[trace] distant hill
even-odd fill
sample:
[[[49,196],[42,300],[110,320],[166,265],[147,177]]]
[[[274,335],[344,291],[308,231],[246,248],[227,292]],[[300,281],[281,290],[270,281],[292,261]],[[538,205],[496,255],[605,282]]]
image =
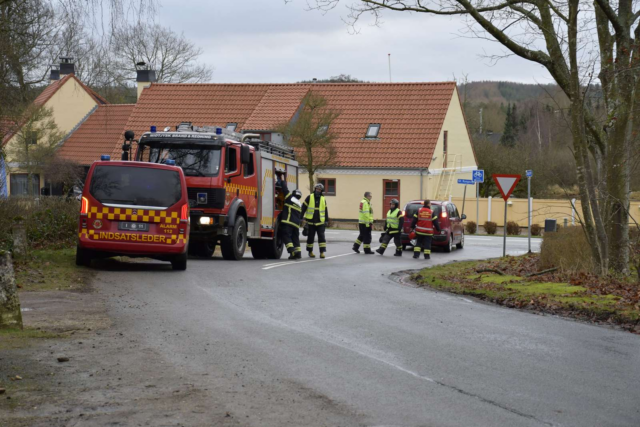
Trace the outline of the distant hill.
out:
[[[500,104],[517,103],[536,100],[553,102],[552,98],[559,98],[566,99],[557,85],[553,84],[542,85],[536,84],[526,84],[502,81],[479,81],[459,85],[459,91],[462,99],[475,104],[483,103],[487,104],[492,103]]]

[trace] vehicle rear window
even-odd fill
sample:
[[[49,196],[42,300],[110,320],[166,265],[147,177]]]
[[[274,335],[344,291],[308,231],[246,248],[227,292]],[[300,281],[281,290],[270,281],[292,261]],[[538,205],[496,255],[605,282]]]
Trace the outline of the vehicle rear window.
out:
[[[421,204],[408,204],[405,208],[405,217],[409,218],[413,218],[413,217],[423,205]],[[441,206],[437,205],[432,205],[432,211],[433,211],[435,215],[439,215],[441,212]]]
[[[182,196],[182,189],[180,175],[177,171],[142,167],[112,166],[103,165],[95,168],[91,179],[90,192],[93,197],[103,204],[130,205],[156,207],[170,207],[179,201]]]

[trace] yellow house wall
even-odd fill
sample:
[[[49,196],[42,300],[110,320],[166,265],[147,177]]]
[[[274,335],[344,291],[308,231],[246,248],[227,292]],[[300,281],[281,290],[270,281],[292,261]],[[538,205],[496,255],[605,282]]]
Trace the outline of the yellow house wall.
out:
[[[71,78],[46,102],[44,106],[52,110],[53,118],[56,124],[61,131],[65,133],[69,132],[97,105],[95,101],[75,79]],[[11,168],[7,167],[7,189],[9,195],[11,190],[10,185],[10,173],[25,173],[19,168]],[[12,145],[16,143],[17,138],[15,135],[7,144],[7,152],[12,152]],[[44,176],[40,173],[40,187],[44,187]],[[7,163],[12,162],[9,157]]]

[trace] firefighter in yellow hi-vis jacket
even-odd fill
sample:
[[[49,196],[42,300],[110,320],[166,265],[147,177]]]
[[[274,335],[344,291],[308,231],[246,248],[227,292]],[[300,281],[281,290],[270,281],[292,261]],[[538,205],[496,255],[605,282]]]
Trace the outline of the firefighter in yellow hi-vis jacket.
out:
[[[394,256],[402,256],[402,245],[401,230],[404,219],[404,213],[399,208],[399,201],[396,199],[392,199],[390,203],[390,209],[386,215],[385,232],[381,237],[381,246],[375,251],[382,256],[392,238],[396,247]]]
[[[365,192],[364,197],[361,201],[359,207],[359,234],[352,248],[356,253],[360,253],[359,247],[362,243],[364,250],[364,254],[371,254],[375,253],[371,249],[372,232],[373,222],[373,210],[370,202],[372,197],[371,192]]]
[[[417,237],[417,243],[414,248],[414,259],[418,259],[421,251],[424,251],[424,259],[430,259],[431,246],[434,228],[438,231],[440,230],[438,219],[431,209],[430,201],[425,199],[423,205],[414,216],[411,228],[415,230]]]
[[[302,216],[305,220],[308,227],[307,246],[308,254],[310,258],[315,258],[313,251],[315,236],[317,233],[320,256],[324,260],[327,247],[325,232],[326,225],[329,221],[328,210],[325,198],[323,194],[324,188],[324,184],[317,184],[314,188],[314,192],[309,195],[305,200],[302,207]]]

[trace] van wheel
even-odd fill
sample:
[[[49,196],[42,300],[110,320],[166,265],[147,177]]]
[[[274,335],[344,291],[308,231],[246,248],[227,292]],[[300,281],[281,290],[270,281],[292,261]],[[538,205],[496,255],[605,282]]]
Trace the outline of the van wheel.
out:
[[[456,244],[456,248],[459,249],[463,249],[464,245],[464,233],[462,233],[460,243]]]
[[[178,271],[183,271],[187,269],[187,264],[188,252],[176,256],[170,261],[172,266],[172,269]]]
[[[237,217],[231,234],[223,239],[221,243],[221,249],[224,260],[238,260],[242,259],[246,248],[247,238],[246,222],[242,216]]]
[[[210,240],[208,241],[195,241],[189,243],[189,254],[199,257],[206,258],[211,258],[215,251],[216,243]]]
[[[90,250],[82,248],[78,245],[77,244],[76,255],[76,261],[75,261],[77,266],[83,266],[90,267],[91,265],[92,257],[93,259],[92,254]]]
[[[449,237],[447,246],[446,246],[444,250],[448,253],[452,252],[453,248],[453,235],[452,233]]]

